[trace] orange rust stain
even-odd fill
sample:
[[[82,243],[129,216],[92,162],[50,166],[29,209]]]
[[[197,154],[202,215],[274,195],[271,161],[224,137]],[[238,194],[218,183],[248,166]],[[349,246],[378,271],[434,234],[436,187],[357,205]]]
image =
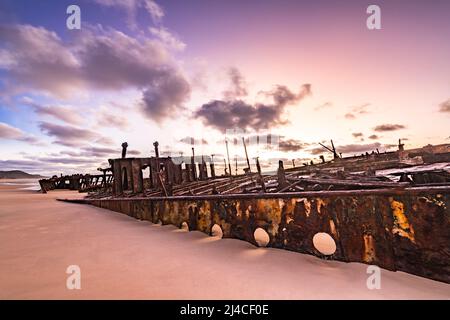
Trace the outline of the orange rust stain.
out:
[[[413,227],[410,224],[407,218],[406,214],[404,210],[404,204],[398,201],[396,201],[391,198],[391,207],[394,217],[394,226],[392,230],[393,234],[397,234],[401,236],[409,239],[413,242],[415,242],[414,233]]]
[[[294,213],[296,204],[296,199],[288,199],[284,201],[284,206],[283,207],[285,211],[286,215],[292,215]]]
[[[236,216],[242,219],[242,211],[240,205],[241,205],[240,201],[237,201],[236,204],[235,209],[236,207]]]
[[[365,234],[363,235],[364,245],[364,250],[363,261],[367,263],[370,263],[376,260],[375,249],[373,236],[371,235]]]
[[[286,223],[288,224],[292,221],[293,221],[294,214],[297,201],[297,199],[293,198],[285,201],[284,208],[285,215],[286,219]]]
[[[324,200],[320,198],[318,198],[316,199],[317,211],[320,215],[321,213],[321,208],[324,206],[326,206],[326,204]]]
[[[251,206],[250,204],[246,209],[245,212],[245,217],[248,219],[250,216],[250,212],[252,207]]]
[[[207,232],[205,233],[209,232],[210,227],[211,223],[211,213],[210,202],[208,201],[203,201],[202,205],[199,208],[199,213],[197,225],[197,229],[200,231]]]

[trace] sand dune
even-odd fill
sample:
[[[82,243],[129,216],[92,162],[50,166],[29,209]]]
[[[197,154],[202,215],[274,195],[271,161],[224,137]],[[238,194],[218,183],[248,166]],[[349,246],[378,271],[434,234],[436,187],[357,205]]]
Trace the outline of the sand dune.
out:
[[[89,206],[54,201],[58,197],[82,197],[76,192],[57,191],[41,194],[3,185],[0,189],[0,299],[7,299],[177,299],[414,299],[450,299],[450,285],[400,272],[382,271],[381,290],[369,290],[366,286],[366,264],[323,261],[315,257],[287,251],[267,248],[257,248],[243,241],[210,237],[199,232],[186,232],[171,226],[159,226],[146,221],[139,221],[121,214]],[[66,285],[66,267],[75,264],[81,267],[81,290],[67,290]]]

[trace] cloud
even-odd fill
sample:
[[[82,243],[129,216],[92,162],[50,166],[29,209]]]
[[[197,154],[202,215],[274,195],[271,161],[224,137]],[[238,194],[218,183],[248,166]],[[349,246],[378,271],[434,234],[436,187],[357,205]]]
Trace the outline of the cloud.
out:
[[[361,132],[357,133],[352,133],[352,136],[356,138],[361,137],[363,137],[363,133],[359,133]]]
[[[41,105],[26,97],[22,101],[25,105],[31,106],[38,115],[43,116],[47,115],[70,124],[79,125],[83,123],[83,118],[78,114],[72,108],[61,106],[54,105],[48,106]]]
[[[141,106],[144,113],[148,117],[156,121],[160,121],[166,118],[172,118],[177,117],[180,110],[185,110],[181,107],[188,98],[190,94],[190,86],[186,79],[179,74],[170,72],[168,74],[155,80],[143,93]]]
[[[308,152],[313,155],[319,155],[330,152],[325,149],[326,148],[321,147],[317,147],[315,148],[309,149]]]
[[[97,119],[97,123],[99,126],[108,127],[116,127],[122,129],[126,129],[129,125],[128,120],[123,116],[119,116],[115,114],[110,113],[106,111],[105,111],[98,113]]]
[[[141,152],[136,150],[127,150],[127,155],[131,155],[136,156],[141,154]]]
[[[383,146],[378,142],[374,143],[366,144],[350,144],[336,147],[337,152],[345,154],[349,153],[351,154],[355,153],[359,153],[370,152],[375,150]]]
[[[214,100],[202,105],[193,115],[201,119],[205,125],[224,131],[227,129],[238,128],[245,130],[250,129],[256,130],[261,129],[266,129],[270,127],[288,123],[288,121],[281,118],[287,106],[298,102],[311,94],[311,84],[304,84],[298,93],[294,93],[285,86],[278,85],[273,91],[263,93],[273,101],[270,103],[259,103],[251,104],[239,99],[227,100]]]
[[[374,134],[372,136],[371,134],[368,138],[372,140],[376,140],[379,139],[379,136]]]
[[[110,158],[121,158],[121,149],[119,146],[117,149],[111,148],[87,146],[78,148],[77,151],[69,150],[63,150],[58,153],[51,153],[46,156],[38,157],[33,156],[32,158],[36,163],[41,164],[70,165],[73,169],[84,170],[79,172],[84,173],[86,169],[96,168],[100,166],[108,166],[106,160]],[[140,152],[136,150],[127,150],[127,156],[131,155],[135,156],[140,154]],[[52,168],[52,170],[60,171],[62,167],[57,166]],[[29,155],[27,158],[31,158]]]
[[[241,97],[247,96],[248,92],[247,88],[247,84],[244,78],[241,73],[237,68],[233,67],[228,70],[228,75],[230,79],[231,83],[231,87],[223,93],[225,99],[228,100],[232,100]]]
[[[86,146],[88,147],[81,147],[79,151],[64,150],[57,154],[52,154],[53,157],[62,155],[66,156],[77,157],[87,157],[92,158],[92,157],[105,159],[110,157],[117,158],[121,157],[121,147],[116,148],[100,147]],[[136,150],[127,150],[127,155],[140,155],[140,152]]]
[[[137,12],[140,8],[144,8],[148,13],[151,17],[154,23],[160,23],[164,15],[164,11],[155,1],[151,0],[94,0],[97,4],[109,7],[116,7],[122,10],[126,10],[128,26],[133,29],[137,28],[136,17]]]
[[[394,131],[406,128],[404,125],[396,124],[381,124],[383,125],[379,125],[374,128],[374,131],[381,132]]]
[[[156,28],[154,27],[150,27],[149,29],[150,33],[157,37],[158,38],[170,48],[175,49],[173,50],[181,51],[185,49],[186,45],[186,44],[179,39],[170,32],[167,28],[161,27]]]
[[[319,110],[329,108],[333,106],[332,102],[326,102],[314,108],[315,110]]]
[[[15,87],[16,90],[26,90],[30,88],[34,90],[41,90],[62,96],[66,95],[74,89],[72,88],[82,86],[82,80],[79,73],[79,62],[73,53],[61,40],[56,33],[49,31],[42,27],[36,27],[29,25],[14,25],[0,25],[0,48],[3,50],[3,54],[9,57],[9,64],[0,64],[0,69],[6,70],[8,75],[6,83],[7,88]]]
[[[115,143],[114,140],[108,137],[105,137],[103,136],[95,140],[96,145],[97,144],[104,145],[113,145]]]
[[[54,143],[66,146],[75,147],[94,142],[98,142],[101,137],[101,135],[93,131],[72,126],[66,125],[62,126],[62,125],[53,124],[48,122],[41,122],[39,125],[41,131],[50,136],[56,138]]]
[[[343,116],[347,119],[355,119],[356,118],[354,114],[351,113],[347,113]]]
[[[36,166],[36,161],[28,160],[0,160],[0,167],[3,169],[10,170],[8,169],[25,168],[35,168]]]
[[[366,103],[358,106],[351,107],[351,111],[345,114],[344,116],[346,119],[350,119],[352,120],[357,118],[357,116],[362,115],[369,113],[367,110],[368,106],[370,106],[370,103]]]
[[[31,135],[25,133],[21,130],[19,129],[2,122],[0,122],[0,139],[4,139],[20,141],[29,143],[34,144],[38,144],[39,140],[35,137]]]
[[[179,142],[187,144],[194,145],[208,144],[208,143],[204,138],[200,139],[197,139],[193,137],[187,136],[179,140]]]
[[[383,145],[378,142],[374,142],[376,143],[362,144],[350,144],[338,146],[336,146],[336,150],[338,153],[347,154],[360,154],[362,153],[376,151],[377,148],[381,152],[380,148],[387,149],[397,146],[395,145],[391,145],[387,144]],[[326,150],[327,149],[316,147],[318,148],[311,149],[307,151],[314,155],[318,155],[330,152]]]
[[[22,131],[19,129],[11,126],[5,123],[1,122],[0,123],[0,137],[6,139],[16,139],[20,138],[24,135]]]
[[[31,160],[16,159],[4,160],[0,160],[0,167],[4,170],[22,170],[31,173],[37,173],[50,176],[64,172],[67,174],[80,173],[87,173],[86,170],[97,173],[91,169],[96,168],[102,164],[100,159],[78,158],[57,156],[59,157],[37,157],[33,156]]]
[[[447,100],[439,104],[439,112],[446,113],[450,113],[450,99]]]
[[[162,8],[155,2],[152,0],[145,0],[144,6],[152,17],[154,21],[158,22],[160,20],[164,17],[164,12]]]
[[[82,63],[82,69],[86,79],[92,86],[101,89],[118,89],[137,88],[142,90],[143,112],[151,118],[158,120],[171,115],[171,112],[176,110],[188,99],[190,92],[190,86],[186,78],[168,53],[166,48],[161,42],[149,39],[140,39],[132,38],[118,31],[112,30],[103,34],[98,35],[85,36],[81,41],[79,56]]]
[[[21,170],[26,171],[30,173],[41,173],[48,170],[55,170],[56,166],[54,165],[50,165],[46,166],[38,161],[34,160],[28,160],[14,159],[12,160],[0,160],[0,167],[4,170]]]
[[[104,157],[113,155],[117,155],[117,157],[121,157],[121,148],[119,147],[116,149],[112,148],[100,147],[95,147],[89,146],[91,147],[83,147],[80,155],[84,156],[93,157]],[[129,154],[131,150],[127,150],[127,154]]]
[[[290,139],[286,140],[281,140],[279,143],[278,147],[280,151],[289,152],[295,152],[304,149],[304,147],[308,146],[309,144],[301,142],[300,140],[293,139]]]
[[[86,158],[65,157],[40,157],[35,160],[37,160],[45,163],[66,164],[74,165],[83,164],[90,164],[94,165],[98,163],[98,159]]]
[[[177,63],[172,57],[165,43],[160,40],[141,36],[134,38],[112,28],[105,30],[101,26],[93,27],[86,26],[81,33],[77,33],[71,41],[66,43],[55,33],[41,27],[15,24],[10,26],[0,25],[0,49],[9,59],[7,64],[0,64],[0,70],[6,70],[6,86],[20,92],[32,91],[49,94],[56,97],[65,98],[76,92],[97,90],[106,90],[113,91],[131,89],[136,89],[142,92],[141,108],[149,118],[159,121],[181,109],[181,105],[190,97],[190,85]]]

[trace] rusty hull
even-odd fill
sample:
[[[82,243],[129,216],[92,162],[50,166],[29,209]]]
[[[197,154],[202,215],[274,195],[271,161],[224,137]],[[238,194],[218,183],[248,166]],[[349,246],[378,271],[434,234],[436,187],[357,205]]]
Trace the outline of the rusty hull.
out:
[[[113,175],[104,173],[103,175],[79,174],[70,175],[62,176],[53,176],[52,178],[44,179],[40,179],[39,181],[41,192],[45,193],[49,191],[57,189],[78,190],[79,192],[83,192],[94,191],[100,189],[105,189],[112,184],[114,180]]]
[[[180,227],[183,222],[187,222],[191,231],[196,230],[209,234],[213,225],[218,224],[222,229],[224,238],[233,238],[247,241],[255,245],[254,231],[259,228],[266,230],[270,237],[269,247],[284,249],[313,255],[323,258],[349,262],[359,262],[376,265],[392,271],[402,271],[443,282],[450,283],[450,187],[420,187],[401,189],[353,190],[331,191],[294,192],[278,194],[251,194],[184,196],[127,199],[123,198],[68,200],[72,202],[85,203],[123,213],[138,219],[148,220],[154,223],[170,224]],[[337,249],[334,254],[327,256],[320,253],[313,245],[313,236],[319,232],[326,232],[335,240]]]

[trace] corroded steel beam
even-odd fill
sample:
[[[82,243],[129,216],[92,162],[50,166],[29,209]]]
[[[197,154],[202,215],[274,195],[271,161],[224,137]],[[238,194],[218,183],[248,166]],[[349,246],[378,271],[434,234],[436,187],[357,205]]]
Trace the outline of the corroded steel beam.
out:
[[[164,197],[154,197],[150,198],[144,197],[134,197],[131,199],[142,200],[203,200],[226,199],[259,199],[282,198],[280,199],[295,197],[331,197],[335,196],[382,195],[398,195],[411,194],[434,193],[450,193],[450,186],[436,186],[434,187],[417,187],[394,189],[395,188],[385,189],[375,189],[353,190],[320,191],[308,191],[296,192],[274,193],[239,194],[215,195],[193,195]],[[127,200],[131,198],[124,198],[117,197],[108,200],[115,201]]]

